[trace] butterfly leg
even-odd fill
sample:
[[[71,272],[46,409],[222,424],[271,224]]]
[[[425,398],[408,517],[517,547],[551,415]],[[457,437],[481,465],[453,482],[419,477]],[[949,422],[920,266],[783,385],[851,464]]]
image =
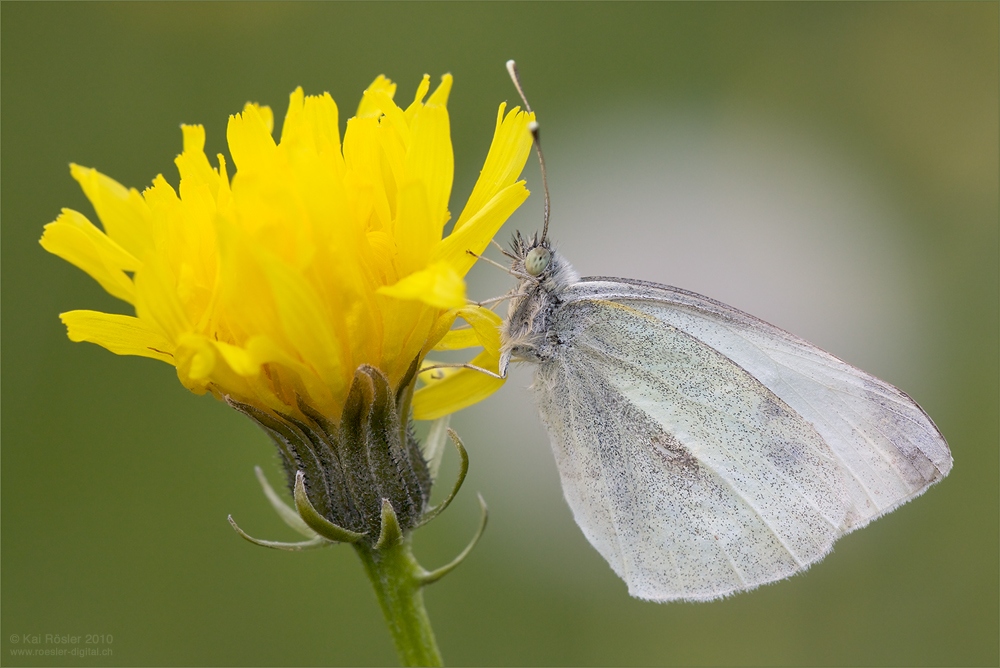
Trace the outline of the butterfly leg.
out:
[[[435,365],[424,367],[417,374],[437,369],[446,368],[463,368],[479,372],[496,379],[505,380],[506,376],[506,369],[502,375],[501,375],[474,365],[467,363],[440,363]]]
[[[503,295],[476,302],[469,299],[469,304],[474,304],[478,306],[483,306],[489,304],[496,304],[511,298],[525,296],[523,293],[519,293],[516,288]]]

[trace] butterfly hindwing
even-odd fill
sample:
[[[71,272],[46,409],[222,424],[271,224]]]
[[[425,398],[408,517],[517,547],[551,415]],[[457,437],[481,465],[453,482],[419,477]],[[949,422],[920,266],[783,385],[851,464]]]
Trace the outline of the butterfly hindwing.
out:
[[[549,431],[567,499],[585,534],[629,586],[631,595],[654,600],[709,599],[786,577],[823,557],[843,530],[853,508],[836,458],[812,426],[746,371],[709,346],[673,326],[623,304],[601,299],[581,298],[560,308],[550,324],[562,341],[557,355],[539,367],[534,387],[542,419]]]

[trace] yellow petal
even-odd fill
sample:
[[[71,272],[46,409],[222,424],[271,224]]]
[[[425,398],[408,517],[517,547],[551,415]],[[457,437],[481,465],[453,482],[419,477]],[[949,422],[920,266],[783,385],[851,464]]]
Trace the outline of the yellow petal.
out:
[[[437,262],[420,271],[405,277],[394,285],[379,287],[376,293],[404,300],[416,300],[433,307],[442,309],[457,308],[465,304],[465,285],[463,280],[447,263]]]
[[[387,374],[391,383],[396,384],[404,377],[414,361],[420,356],[428,335],[434,324],[439,310],[419,300],[399,300],[390,296],[378,294],[379,311],[382,317],[383,333],[383,343],[380,357],[383,361],[381,367]]]
[[[247,343],[245,349],[246,361],[231,359],[228,349],[220,346],[220,351],[228,363],[241,373],[252,370],[238,365],[246,363],[261,367],[268,365],[269,374],[258,373],[252,380],[252,385],[257,388],[256,395],[267,405],[277,410],[282,410],[281,405],[272,398],[275,393],[274,387],[288,382],[294,392],[291,398],[292,402],[298,401],[297,396],[322,414],[334,418],[338,415],[337,401],[343,402],[343,397],[339,397],[335,400],[329,389],[314,372],[300,361],[289,356],[268,337],[254,336]]]
[[[382,125],[391,125],[396,132],[398,132],[404,144],[409,144],[410,140],[410,123],[406,118],[404,112],[393,101],[391,97],[383,91],[377,91],[373,92],[369,92],[370,102],[374,112],[379,112],[386,117],[379,120]]]
[[[453,78],[451,74],[444,74],[441,78],[441,82],[438,87],[428,100],[425,105],[446,106],[453,83]]]
[[[213,198],[217,197],[220,185],[219,173],[212,168],[204,152],[205,134],[203,126],[199,125],[182,125],[184,152],[174,160],[179,170],[182,184],[186,181],[199,184],[208,188]]]
[[[305,98],[303,88],[299,85],[290,95],[289,100],[289,104],[283,124],[280,143],[284,144],[294,137],[303,135],[304,118],[303,117]]]
[[[225,157],[220,152],[217,156],[219,167],[218,171],[220,188],[218,192],[216,205],[217,211],[220,215],[232,215],[232,205],[231,188],[227,172]]]
[[[464,276],[471,268],[476,258],[468,253],[471,249],[472,253],[481,254],[503,224],[530,194],[522,181],[509,186],[500,192],[459,230],[454,231],[437,245],[431,255],[432,261],[442,261],[447,263],[460,275]]]
[[[283,125],[281,140],[281,147],[296,147],[313,152],[342,180],[345,169],[340,144],[339,118],[337,106],[328,92],[318,96],[304,96],[301,86],[291,93],[288,112]]]
[[[456,370],[444,368],[431,373],[421,374],[419,379],[427,384],[415,392],[413,401],[414,418],[423,420],[434,419],[461,409],[488,397],[502,386],[505,381],[471,369],[460,368]],[[452,312],[466,320],[472,326],[470,330],[452,330],[437,343],[435,350],[453,349],[467,346],[461,344],[484,345],[484,351],[475,357],[469,364],[498,374],[501,317],[486,308],[470,305]],[[425,366],[433,365],[425,360]]]
[[[222,361],[215,346],[206,337],[192,334],[185,334],[181,339],[178,353],[178,369],[189,379],[195,381],[207,381],[219,378],[221,370],[218,363]]]
[[[272,160],[276,146],[272,136],[270,127],[273,123],[273,114],[269,124],[267,115],[262,115],[262,108],[248,103],[241,114],[230,116],[227,128],[227,139],[232,157],[238,171],[259,168]]]
[[[154,256],[135,275],[134,280],[136,288],[136,311],[139,318],[158,327],[161,332],[170,340],[177,341],[183,334],[191,331],[192,327],[183,305],[178,298],[176,288],[176,280],[171,271],[166,265],[165,258]]]
[[[398,129],[397,125],[389,121],[387,117],[383,117],[378,127],[378,135],[382,152],[382,156],[389,169],[392,178],[386,180],[390,183],[403,184],[414,181],[408,177],[405,165],[407,150],[407,143]],[[391,206],[395,200],[390,195],[389,200]]]
[[[302,274],[278,260],[266,261],[265,271],[278,309],[278,313],[285,336],[299,354],[336,395],[345,389],[346,380],[355,366],[350,357],[346,357],[332,326],[333,316],[325,306],[323,301]]]
[[[377,118],[381,110],[376,98],[376,93],[383,92],[390,98],[394,96],[397,85],[393,83],[383,75],[379,75],[367,89],[364,93],[355,116],[359,118],[373,117]]]
[[[532,137],[527,125],[534,120],[534,115],[523,112],[516,107],[504,117],[505,104],[501,104],[498,111],[495,133],[483,168],[471,195],[455,226],[456,231],[460,229],[500,192],[514,183],[522,171],[532,146]]]
[[[428,381],[427,385],[413,393],[413,418],[421,420],[432,420],[457,411],[482,400],[494,393],[503,385],[505,381],[468,369],[460,369],[452,374],[447,374],[445,378],[439,381]],[[475,366],[497,373],[499,358],[488,351],[484,351],[470,362]],[[432,374],[423,374],[423,379]]]
[[[162,175],[158,175],[153,181],[151,186],[145,189],[142,195],[144,200],[152,213],[155,221],[156,214],[172,209],[180,204],[180,200],[175,190],[166,180]]]
[[[328,92],[318,96],[308,96],[305,101],[304,112],[305,122],[312,132],[316,143],[316,148],[324,160],[328,162],[336,174],[342,179],[345,170],[341,148],[338,106]]]
[[[427,335],[425,344],[421,352],[421,357],[426,356],[430,351],[439,349],[438,345],[450,332],[456,318],[461,317],[469,323],[475,323],[479,326],[473,329],[478,343],[473,345],[480,345],[493,350],[499,356],[499,331],[502,321],[500,317],[488,309],[474,304],[466,304],[461,307],[452,309],[439,315]],[[496,331],[495,339],[486,334],[486,327],[493,327]]]
[[[448,218],[448,202],[451,192],[454,171],[453,152],[450,137],[450,124],[447,109],[442,105],[429,103],[417,113],[413,123],[411,142],[405,158],[405,170],[407,178],[424,184],[435,238],[440,239],[442,229]]]
[[[203,394],[208,391],[218,392],[219,388],[224,388],[224,394],[235,394],[242,397],[253,396],[253,386],[251,381],[235,373],[226,363],[215,342],[201,334],[187,333],[180,338],[174,354],[178,377],[184,386],[196,394]]]
[[[260,373],[262,360],[257,358],[251,351],[245,348],[219,341],[215,341],[214,345],[219,352],[222,359],[236,374],[245,377],[253,377]]]
[[[429,89],[430,85],[430,78],[428,74],[424,74],[422,79],[415,93],[413,102],[409,105],[404,113],[409,123],[412,120],[417,111],[423,106],[422,101]]]
[[[285,346],[277,310],[266,274],[261,266],[255,241],[236,226],[224,220],[217,220],[219,260],[219,311],[234,325],[230,328],[238,332],[234,340],[238,343],[244,339],[240,333],[246,332],[246,336],[261,335],[278,340]]]
[[[174,347],[159,328],[135,317],[84,310],[76,310],[60,314],[61,321],[67,326],[69,339],[76,342],[86,341],[96,343],[116,354],[144,356],[174,364],[173,352]]]
[[[263,105],[256,103],[249,103],[246,105],[253,108],[258,114],[265,126],[268,134],[273,134],[274,118],[273,112],[269,106]]]
[[[353,171],[357,178],[353,185],[355,190],[367,189],[377,219],[375,227],[389,229],[392,219],[382,162],[378,122],[373,118],[353,118],[348,121],[343,145],[344,159],[347,169]]]
[[[110,294],[129,303],[135,304],[135,291],[133,281],[124,271],[133,271],[140,266],[139,262],[97,228],[83,214],[64,208],[62,213],[55,222],[46,225],[40,243],[46,250],[70,262],[94,278]]]
[[[499,356],[500,338],[500,331],[503,321],[496,313],[477,305],[470,305],[458,310],[457,315],[471,325],[471,330],[450,330],[433,349],[438,350],[448,350],[476,346],[483,346],[486,351],[491,351],[494,356]],[[463,342],[467,345],[458,345]],[[471,332],[471,336],[466,332]]]
[[[426,191],[423,183],[412,182],[399,189],[397,204],[397,218],[394,226],[396,245],[398,249],[397,268],[399,274],[406,276],[428,265],[432,249],[441,239],[441,227],[434,223],[428,204]]]
[[[432,349],[436,351],[445,351],[463,349],[481,345],[479,338],[475,330],[471,328],[451,329]]]
[[[107,235],[131,255],[142,261],[155,248],[150,226],[150,212],[141,195],[134,189],[127,189],[119,183],[95,170],[71,164],[71,174],[80,184],[86,195],[94,207]]]

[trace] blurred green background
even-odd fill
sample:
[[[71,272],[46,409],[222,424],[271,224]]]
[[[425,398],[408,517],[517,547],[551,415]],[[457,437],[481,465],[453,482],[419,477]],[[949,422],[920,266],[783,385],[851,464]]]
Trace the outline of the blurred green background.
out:
[[[657,665],[662,664],[997,665],[998,655],[998,10],[997,3],[545,3],[179,3],[3,3],[0,7],[2,82],[2,664],[6,665],[381,665],[396,660],[373,595],[350,548],[291,554],[256,548],[236,537],[225,520],[231,512],[250,534],[281,541],[295,538],[273,515],[252,476],[255,463],[279,480],[272,445],[246,419],[213,400],[185,392],[170,366],[67,341],[56,314],[76,307],[128,313],[85,275],[37,246],[41,228],[65,206],[93,214],[66,167],[73,160],[141,189],[160,171],[177,184],[173,158],[181,149],[180,122],[205,124],[210,155],[223,150],[227,117],[250,99],[271,105],[280,120],[294,87],[333,94],[345,123],[366,85],[381,72],[399,83],[398,100],[409,100],[422,73],[455,75],[450,105],[457,170],[451,210],[460,211],[488,149],[498,103],[517,99],[502,64],[515,57],[543,128],[553,201],[552,234],[582,274],[626,275],[701,291],[784,327],[901,387],[920,402],[948,438],[956,461],[953,473],[927,495],[837,543],[835,552],[804,575],[720,602],[660,605],[635,600],[581,535],[560,495],[557,473],[520,370],[500,393],[453,418],[471,455],[471,475],[451,511],[416,535],[416,554],[428,568],[448,561],[475,531],[477,490],[491,506],[486,537],[463,566],[425,593],[445,661],[455,665]],[[13,656],[27,634],[112,634],[111,655],[84,658]],[[501,234],[538,227],[541,205],[538,168],[531,160],[525,175],[535,193]],[[470,293],[484,298],[507,290],[510,277],[481,265],[470,276]]]

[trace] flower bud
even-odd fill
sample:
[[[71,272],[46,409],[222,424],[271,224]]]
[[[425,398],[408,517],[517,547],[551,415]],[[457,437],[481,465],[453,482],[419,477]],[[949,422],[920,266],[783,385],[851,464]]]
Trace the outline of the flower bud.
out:
[[[287,475],[289,487],[293,489],[297,470],[303,472],[306,492],[310,502],[319,513],[336,526],[366,535],[362,540],[373,545],[381,533],[383,499],[389,501],[404,534],[415,527],[427,506],[431,489],[431,477],[419,447],[409,428],[400,418],[400,406],[406,387],[394,394],[385,374],[376,367],[363,365],[356,370],[340,420],[334,423],[305,405],[300,405],[301,415],[292,416],[264,410],[227,397],[228,403],[255,421],[276,443]]]

